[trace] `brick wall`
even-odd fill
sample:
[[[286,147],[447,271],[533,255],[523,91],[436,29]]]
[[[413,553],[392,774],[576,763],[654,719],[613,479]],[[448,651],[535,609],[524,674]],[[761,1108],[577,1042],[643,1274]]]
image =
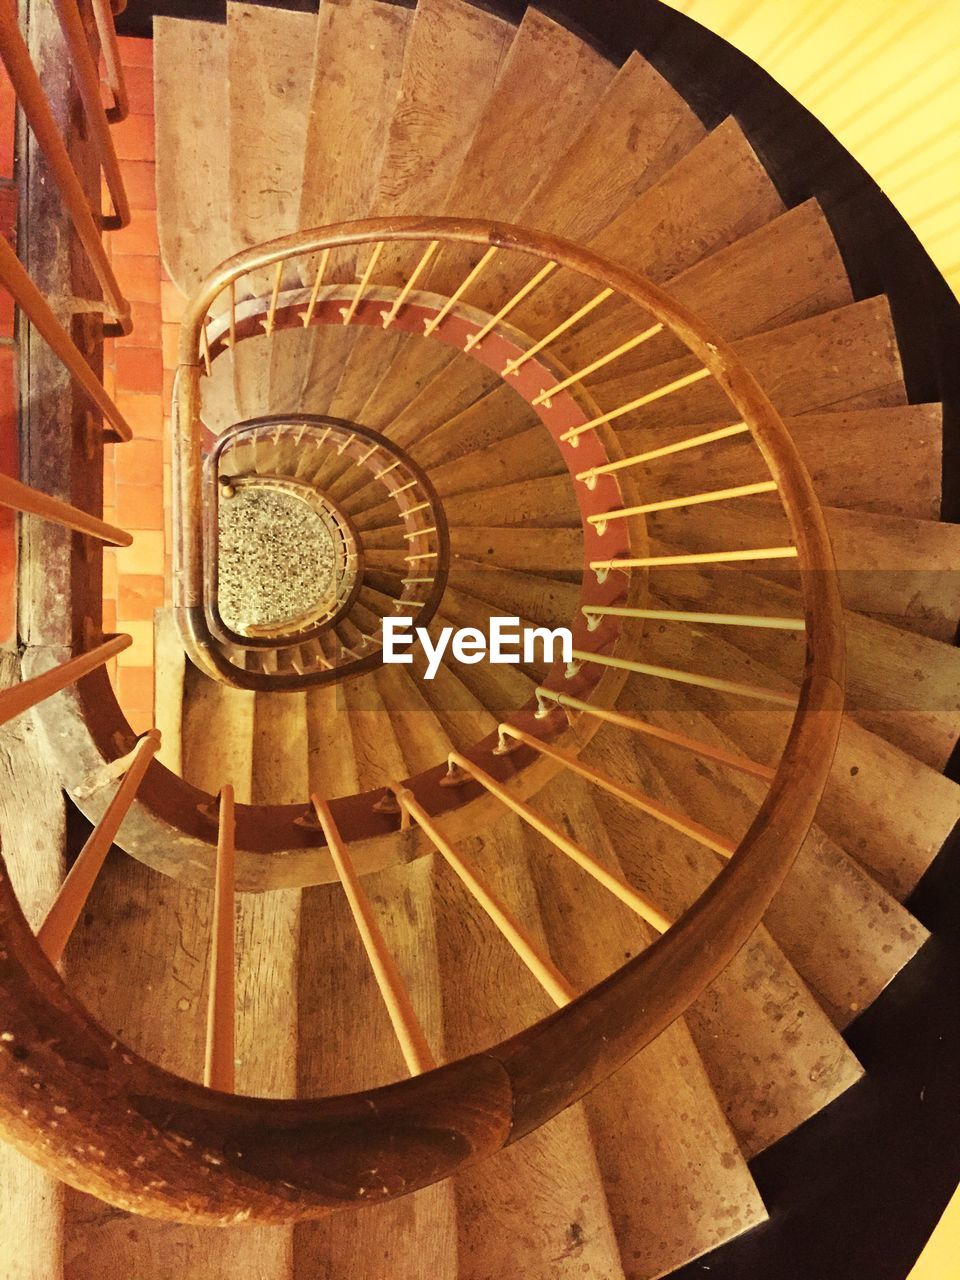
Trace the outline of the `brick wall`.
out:
[[[134,331],[128,336],[105,344],[105,384],[134,430],[133,441],[106,449],[104,484],[105,519],[134,532],[133,546],[104,553],[104,629],[130,633],[134,643],[111,664],[111,675],[121,704],[135,730],[144,730],[153,724],[154,611],[169,600],[171,530],[170,507],[170,405],[180,304],[179,295],[166,276],[160,262],[156,212],[155,155],[151,41],[121,38],[120,47],[130,100],[130,116],[112,131],[133,213],[130,226],[107,237],[107,246],[118,281],[132,306]]]

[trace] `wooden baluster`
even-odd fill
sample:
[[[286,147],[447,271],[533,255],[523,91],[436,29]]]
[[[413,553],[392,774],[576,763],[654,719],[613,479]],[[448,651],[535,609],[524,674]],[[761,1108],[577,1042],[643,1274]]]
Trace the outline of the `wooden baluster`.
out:
[[[439,246],[440,240],[433,240],[428,245],[410,276],[390,308],[382,312],[382,326],[384,330],[390,327],[404,305],[415,284]]]
[[[459,769],[481,785],[492,795],[594,878],[623,903],[660,933],[665,932],[672,922],[650,902],[630,886],[625,880],[614,875],[586,850],[570,839],[541,817],[528,805],[521,801],[482,769],[460,753],[452,752],[447,759],[451,769]]]
[[[599,466],[590,468],[576,475],[576,479],[585,483],[589,489],[595,489],[598,476],[615,473],[620,470],[645,463],[734,436],[749,433],[749,427],[742,421],[710,432],[704,433],[670,444]]]
[[[128,634],[115,636],[93,649],[69,660],[39,675],[0,691],[0,725],[8,721],[90,673],[131,645],[132,639]]]
[[[508,724],[504,723],[498,726],[502,754],[510,751],[505,740],[509,737],[545,755],[619,799],[691,838],[724,857],[730,857],[736,851],[736,844],[682,814],[676,812],[640,792],[621,783],[590,766],[584,764],[576,757]]]
[[[536,693],[538,704],[537,718],[545,718],[552,710],[545,705],[547,701],[552,701],[562,707],[583,713],[629,730],[653,737],[684,749],[703,758],[708,759],[768,782],[773,780],[775,770],[745,757],[713,746],[707,742],[668,730],[617,711],[601,707],[555,690],[538,687]]]
[[[144,775],[161,743],[160,731],[152,729],[140,740],[132,761],[105,813],[84,845],[63,883],[37,934],[37,939],[43,952],[52,963],[58,963],[122,823],[136,795]]]
[[[608,287],[601,290],[585,304],[557,326],[519,357],[508,361],[501,372],[502,377],[515,375],[522,366],[574,326],[609,298],[615,290]]]
[[[576,447],[579,436],[599,426],[616,420],[627,414],[667,396],[685,387],[712,376],[709,368],[703,368],[674,380],[619,407],[602,414],[582,425],[564,432],[559,439]]]
[[[476,901],[494,923],[502,935],[555,1003],[562,1007],[576,997],[576,990],[529,936],[517,919],[459,853],[416,800],[410,791],[400,786],[390,787],[402,808],[421,828]]]
[[[656,323],[611,351],[571,375],[551,388],[542,390],[530,403],[535,407],[542,404],[551,407],[552,398],[564,390],[603,368],[623,355],[645,343],[663,331],[664,327],[662,323]]]
[[[395,961],[385,942],[352,861],[327,803],[314,794],[312,802],[361,939],[382,996],[408,1070],[412,1076],[432,1069],[436,1064]]]
[[[28,486],[9,476],[0,475],[0,505],[20,512],[37,516],[48,521],[115,546],[130,546],[133,540],[132,535],[124,530],[111,525],[63,501]]]
[[[586,650],[573,649],[566,673],[568,678],[573,677],[583,663],[592,663],[675,682],[794,707],[797,701],[796,695],[782,693],[777,690],[687,671],[596,653]]]
[[[204,1073],[204,1086],[233,1093],[235,1082],[236,967],[235,960],[235,807],[233,785],[225,784],[220,792],[218,838],[215,877],[209,994],[208,1000]]]
[[[609,522],[657,512],[678,509],[748,496],[753,496],[776,491],[777,487],[776,481],[770,480],[741,485],[718,490],[712,490],[690,495],[655,501],[627,508],[621,508],[588,516],[588,521],[597,528],[598,534],[603,535]]]
[[[471,270],[434,318],[424,322],[424,335],[430,337],[473,283],[478,279],[497,252],[497,247],[492,247],[485,252],[475,267]]]

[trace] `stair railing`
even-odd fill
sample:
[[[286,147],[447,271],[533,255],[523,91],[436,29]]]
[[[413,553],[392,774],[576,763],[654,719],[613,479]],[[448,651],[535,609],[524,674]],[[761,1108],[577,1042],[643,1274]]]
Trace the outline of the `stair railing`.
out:
[[[681,338],[724,392],[764,458],[791,527],[790,558],[800,566],[807,646],[804,676],[786,748],[775,770],[736,756],[731,764],[770,783],[746,837],[734,844],[580,760],[551,742],[545,722],[584,710],[566,671],[540,685],[533,717],[500,723],[499,751],[455,753],[448,764],[448,788],[481,790],[600,880],[602,871],[585,851],[502,784],[520,753],[559,757],[560,766],[722,855],[726,865],[700,898],[676,921],[605,873],[602,882],[661,933],[651,946],[591,990],[578,994],[455,846],[439,816],[402,782],[385,792],[396,824],[418,826],[551,994],[558,1011],[497,1046],[435,1069],[367,908],[331,806],[318,797],[313,807],[329,841],[400,1039],[406,1038],[411,1079],[342,1098],[289,1100],[240,1097],[172,1075],[148,1063],[97,1024],[63,984],[23,917],[5,869],[0,864],[0,1113],[4,1134],[59,1177],[128,1210],[198,1222],[292,1222],[399,1195],[435,1181],[525,1135],[597,1085],[680,1016],[747,941],[788,871],[812,823],[836,747],[842,714],[843,658],[842,614],[826,527],[809,478],[778,414],[736,353],[668,295],[647,281],[567,242],[502,224],[416,218],[358,223],[298,235],[230,260],[188,308],[183,331],[178,456],[181,507],[180,610],[203,605],[198,382],[222,335],[205,330],[209,306],[247,272],[347,245],[372,245],[360,282],[345,298],[307,289],[303,302],[314,314],[333,300],[345,322],[410,323],[461,349],[491,323],[471,317],[463,298],[502,251],[530,257],[541,283],[571,269],[590,284],[564,329],[616,292]],[[583,492],[599,495],[587,564],[596,581],[625,578],[665,557],[596,554],[596,540],[618,538],[619,508],[609,505],[605,459],[590,444],[618,413],[591,414],[585,397],[577,420],[551,421],[570,457],[580,449]],[[417,291],[378,297],[371,266],[390,242],[482,248],[458,287],[424,313]],[[472,345],[550,413],[572,387],[541,386],[541,368],[500,321]],[[207,1081],[230,1089],[230,955],[222,956],[211,1004]],[[219,803],[218,920],[228,919],[233,884],[233,797],[225,788]],[[632,671],[687,683],[713,678],[684,670],[637,663]],[[0,705],[9,714],[50,690],[28,681]],[[723,680],[724,693],[783,702],[779,692]],[[710,552],[712,562],[787,553],[787,547]],[[797,619],[738,619],[716,614],[714,624],[796,626]],[[260,314],[279,324],[287,301],[277,288]],[[603,666],[603,649],[578,648],[572,666]],[[254,306],[223,320],[224,335],[258,312]],[[82,673],[68,662],[53,678],[54,687]],[[609,618],[589,611],[583,618],[584,633],[598,615],[601,638]],[[152,750],[152,738],[135,752],[131,773]],[[708,744],[676,743],[705,755]],[[104,660],[93,651],[80,664]],[[636,732],[656,731],[637,719]],[[510,313],[510,299],[493,314]]]
[[[70,219],[104,293],[103,312],[114,317],[115,323],[104,326],[107,337],[128,334],[132,326],[130,306],[120,289],[101,239],[101,231],[120,229],[130,222],[130,211],[108,125],[108,117],[101,103],[101,87],[94,56],[77,0],[54,0],[90,130],[114,206],[114,214],[104,216],[92,208],[72,161],[19,26],[16,0],[0,0],[0,54],[21,108],[42,151]],[[9,277],[9,262],[12,251],[4,239],[0,261],[0,282],[20,300],[21,283]],[[123,101],[122,72],[112,49],[106,59],[118,108]],[[115,33],[109,7],[98,2],[97,18],[98,30]],[[54,348],[77,378],[82,376],[62,345]],[[122,119],[122,115],[113,114],[112,120]]]

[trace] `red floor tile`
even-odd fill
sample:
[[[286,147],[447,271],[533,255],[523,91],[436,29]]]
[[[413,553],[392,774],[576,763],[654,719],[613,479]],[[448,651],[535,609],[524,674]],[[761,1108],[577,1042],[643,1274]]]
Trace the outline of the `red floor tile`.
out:
[[[131,427],[135,437],[156,440],[162,440],[164,426],[163,400],[160,395],[132,394],[121,391],[116,396],[117,405]]]
[[[118,582],[117,616],[125,621],[152,620],[156,609],[162,607],[164,600],[164,578],[160,575],[122,575]]]
[[[117,488],[116,519],[120,527],[132,531],[163,529],[163,500],[162,491],[157,485],[137,486],[120,484]]]
[[[143,301],[153,304],[157,302],[160,291],[159,266],[157,258],[145,255],[124,255],[113,258],[113,266],[115,274],[124,296],[131,301]]]
[[[116,349],[115,358],[116,381],[118,394],[133,392],[159,397],[162,393],[163,381],[163,364],[161,352],[155,349],[127,346],[123,346]]]
[[[155,147],[154,136],[154,120],[152,115],[139,115],[131,114],[123,121],[111,127],[111,134],[118,157],[122,160],[139,161],[153,161]]]

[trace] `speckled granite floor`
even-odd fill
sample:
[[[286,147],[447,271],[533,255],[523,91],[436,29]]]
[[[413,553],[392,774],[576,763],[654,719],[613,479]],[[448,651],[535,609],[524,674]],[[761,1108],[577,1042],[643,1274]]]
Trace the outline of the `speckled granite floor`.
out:
[[[323,607],[334,589],[335,546],[321,518],[308,504],[294,494],[259,486],[238,488],[233,497],[219,503],[219,571],[218,600],[221,617],[226,625],[242,635],[251,626],[282,626],[292,624]]]

